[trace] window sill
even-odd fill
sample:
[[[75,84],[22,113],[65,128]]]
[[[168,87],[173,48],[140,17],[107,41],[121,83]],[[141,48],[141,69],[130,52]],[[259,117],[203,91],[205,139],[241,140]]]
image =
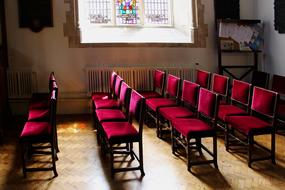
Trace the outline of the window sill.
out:
[[[144,44],[154,43],[155,44],[189,44],[193,43],[192,36],[190,32],[187,34],[178,30],[174,28],[146,28],[124,27],[84,27],[80,32],[80,42],[83,44],[139,44],[143,43]]]

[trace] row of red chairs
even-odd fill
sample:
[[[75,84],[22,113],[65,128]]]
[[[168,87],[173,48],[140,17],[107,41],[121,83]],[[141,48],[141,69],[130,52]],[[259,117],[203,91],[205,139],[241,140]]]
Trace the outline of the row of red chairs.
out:
[[[143,165],[143,150],[142,137],[144,116],[145,104],[145,98],[126,84],[120,76],[113,72],[111,76],[111,93],[93,93],[92,98],[94,120],[97,131],[97,141],[101,148],[102,154],[110,153],[110,157],[111,175],[113,176],[117,172],[140,170],[143,177],[145,175]],[[114,166],[114,155],[121,154],[130,155],[132,160],[136,159],[139,164],[137,167],[116,168]],[[133,143],[138,143],[139,154],[138,155],[133,151]],[[138,129],[132,124],[135,120],[138,124]],[[125,143],[125,146],[117,146]]]
[[[250,168],[252,162],[261,160],[270,159],[275,163],[275,129],[276,107],[279,97],[278,93],[263,88],[253,87],[253,92],[251,84],[234,79],[232,85],[231,101],[228,104],[228,95],[229,77],[213,73],[211,78],[210,73],[198,70],[196,82],[200,83],[205,87],[209,86],[209,79],[212,78],[211,91],[207,91],[198,84],[188,81],[183,81],[181,97],[179,99],[179,90],[180,78],[170,75],[167,76],[166,97],[146,98],[147,115],[155,119],[158,137],[162,138],[162,126],[160,122],[166,123],[168,127],[172,129],[172,150],[174,154],[177,148],[177,144],[181,145],[185,148],[188,155],[188,170],[194,165],[208,163],[213,163],[217,167],[216,154],[216,135],[213,131],[216,126],[222,127],[225,131],[225,138],[226,150],[229,150],[230,146],[234,145],[232,139],[237,140],[247,145],[248,149],[248,164]],[[192,162],[189,153],[191,148],[197,149],[201,152],[201,148],[213,156],[213,160],[206,161]],[[256,135],[271,134],[271,148],[270,150],[258,144],[253,140]],[[255,143],[267,151],[269,155],[256,158],[252,158]],[[206,137],[213,137],[213,152],[210,152],[206,147],[201,144],[201,138]],[[193,137],[196,141],[192,147],[190,141]],[[246,143],[241,139],[240,135],[246,138]]]
[[[278,93],[257,87],[252,88],[252,84],[237,80],[233,80],[232,85],[232,92],[230,97],[228,97],[229,85],[229,78],[225,76],[214,74],[201,70],[197,70],[195,83],[190,81],[183,80],[181,94],[180,89],[181,78],[168,74],[166,87],[164,91],[165,75],[165,71],[155,70],[154,73],[153,91],[139,92],[146,100],[146,109],[147,117],[154,117],[158,137],[162,138],[164,127],[167,126],[171,129],[172,138],[172,152],[177,153],[177,147],[183,146],[186,150],[188,161],[188,170],[190,171],[192,166],[207,163],[213,163],[217,168],[217,143],[216,126],[222,127],[225,132],[225,143],[227,151],[233,144],[233,139],[240,141],[247,145],[248,149],[248,165],[251,166],[251,163],[258,160],[271,159],[275,164],[275,127],[274,123],[276,114],[275,112],[278,99]],[[99,109],[126,107],[125,108],[128,113],[127,92],[128,86],[113,72],[111,79],[111,94],[99,93],[92,94],[95,121],[99,131],[102,130],[102,123],[106,121],[115,120],[124,120],[125,116],[119,111],[103,111]],[[263,134],[271,134],[272,138],[272,144],[270,150],[263,148],[268,151],[270,155],[253,159],[252,154],[255,142],[253,137]],[[194,161],[190,156],[190,149],[197,149],[202,155],[202,149],[209,153],[213,158],[212,160]],[[213,138],[213,150],[212,152],[203,145],[201,139],[207,137]],[[246,143],[240,139],[240,134],[246,138]],[[105,101],[111,97],[119,100],[112,100]],[[101,141],[103,137],[99,135],[97,140]],[[98,134],[104,134],[104,132],[98,132]],[[194,138],[195,142],[189,142]]]
[[[53,71],[49,78],[49,93],[38,93],[34,94],[30,100],[29,107],[28,118],[21,132],[20,136],[21,158],[22,156],[23,173],[26,178],[26,172],[43,171],[48,171],[52,170],[54,174],[54,177],[58,176],[56,168],[57,152],[59,152],[57,139],[56,120],[56,108],[58,92],[58,88]],[[33,155],[37,155],[40,154],[44,154],[50,155],[52,160],[51,167],[27,167],[27,163]],[[50,148],[50,151],[45,150]]]

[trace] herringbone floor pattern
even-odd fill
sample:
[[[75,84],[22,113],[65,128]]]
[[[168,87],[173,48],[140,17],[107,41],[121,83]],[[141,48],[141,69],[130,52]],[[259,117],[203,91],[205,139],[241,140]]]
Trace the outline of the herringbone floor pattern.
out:
[[[224,146],[224,140],[218,139],[218,158],[219,170],[214,169],[212,166],[201,166],[194,168],[195,175],[188,172],[186,168],[186,164],[184,159],[172,155],[169,142],[160,140],[156,137],[155,130],[145,126],[144,135],[144,152],[145,170],[146,176],[140,179],[140,171],[116,174],[115,178],[111,179],[110,175],[108,157],[103,159],[96,141],[96,133],[93,129],[91,116],[65,116],[58,119],[58,131],[60,152],[58,155],[57,168],[59,175],[57,178],[52,179],[53,172],[44,172],[28,173],[27,178],[24,180],[21,170],[21,165],[18,147],[18,136],[22,122],[16,119],[6,132],[4,140],[4,144],[0,146],[0,189],[6,190],[21,189],[31,190],[34,189],[46,190],[44,189],[69,190],[77,189],[80,190],[91,189],[99,190],[112,189],[117,190],[126,189],[130,190],[149,189],[227,189],[284,189],[285,185],[285,137],[277,134],[277,165],[272,165],[269,160],[253,164],[253,169],[248,168],[244,154],[234,154],[226,152]],[[41,165],[49,164],[49,160],[44,157],[37,157]],[[262,137],[257,140],[268,146],[269,137]],[[205,141],[210,147],[211,139]]]

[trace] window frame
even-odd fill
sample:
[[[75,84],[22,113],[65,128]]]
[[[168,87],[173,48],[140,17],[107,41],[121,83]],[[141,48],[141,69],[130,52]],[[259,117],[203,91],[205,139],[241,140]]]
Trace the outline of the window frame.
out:
[[[63,27],[64,29],[64,36],[68,37],[69,48],[79,48],[102,47],[179,47],[202,48],[206,48],[206,40],[208,36],[208,25],[204,23],[204,5],[202,4],[202,0],[192,0],[192,14],[193,12],[192,18],[191,35],[192,39],[194,39],[193,43],[114,43],[81,43],[80,38],[80,34],[78,8],[78,0],[65,0],[65,3],[69,5],[69,11],[66,12],[66,22]]]

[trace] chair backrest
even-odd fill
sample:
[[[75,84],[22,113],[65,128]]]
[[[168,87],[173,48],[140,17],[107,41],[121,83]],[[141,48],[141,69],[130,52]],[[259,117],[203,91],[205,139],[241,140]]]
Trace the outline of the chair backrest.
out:
[[[182,90],[181,101],[184,103],[186,103],[195,109],[197,108],[198,101],[199,87],[201,87],[197,84],[186,80],[183,81]]]
[[[269,73],[259,71],[255,70],[254,70],[252,74],[252,79],[251,84],[254,86],[263,87],[261,88],[266,88],[268,87],[269,75],[270,77]]]
[[[217,115],[218,103],[218,94],[215,93],[204,88],[200,88],[199,94],[198,107],[198,117],[203,116],[211,120],[216,120]]]
[[[145,107],[145,98],[136,91],[135,90],[131,90],[130,104],[129,107],[129,122],[132,123],[134,118],[135,119],[136,119],[139,124],[139,134],[142,135],[144,119]]]
[[[173,75],[169,74],[167,78],[167,82],[166,93],[167,96],[173,98],[178,99],[179,91],[180,81],[181,79]]]
[[[252,115],[254,111],[255,112],[256,112],[263,115],[273,119],[275,116],[276,109],[277,105],[278,96],[279,96],[277,92],[271,91],[263,88],[257,87],[255,86],[253,90],[252,100],[251,107]]]
[[[237,102],[247,107],[249,106],[251,93],[251,84],[250,84],[246,82],[234,79],[233,78],[232,89],[231,100],[235,102]]]
[[[50,101],[50,113],[49,113],[51,129],[48,130],[50,130],[49,133],[50,133],[52,138],[55,138],[56,128],[56,117],[57,101],[57,93],[55,89],[53,89],[51,94]]]
[[[115,93],[114,91],[115,98],[118,98],[120,94],[121,82],[122,84],[123,79],[118,75],[117,75],[115,83]]]
[[[285,78],[284,76],[276,75],[274,73],[272,80],[272,88],[270,88],[274,91],[279,93],[280,94],[285,95]]]
[[[153,85],[154,91],[156,91],[161,95],[163,96],[164,89],[165,77],[165,72],[160,70],[154,70],[153,77]]]
[[[115,85],[117,76],[117,74],[114,70],[111,75],[110,82],[110,92],[113,93],[114,93],[115,89]]]
[[[202,88],[204,88],[209,89],[210,79],[210,77],[211,73],[203,70],[198,70],[197,68],[196,73],[196,79],[195,83],[199,84]]]
[[[51,72],[49,78],[49,92],[51,92],[53,88],[53,82],[56,81],[54,74],[54,72]]]
[[[131,88],[124,82],[122,82],[120,91],[119,102],[120,106],[122,106],[126,108],[126,112],[128,112],[128,107],[130,99]]]
[[[212,76],[212,91],[222,96],[223,97],[227,97],[228,91],[228,89],[229,77],[221,75],[214,73]]]

